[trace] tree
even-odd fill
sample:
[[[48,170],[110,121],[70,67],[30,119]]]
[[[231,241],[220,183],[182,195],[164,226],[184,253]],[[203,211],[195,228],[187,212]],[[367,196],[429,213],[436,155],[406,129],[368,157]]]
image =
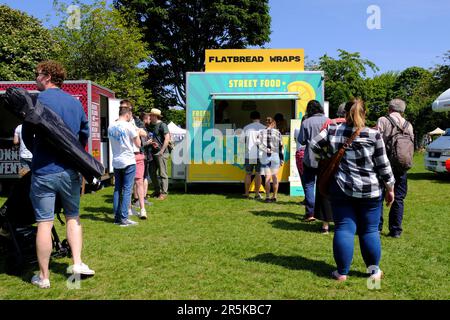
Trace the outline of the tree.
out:
[[[105,1],[95,1],[90,5],[76,3],[80,9],[80,29],[69,28],[66,23],[68,17],[66,11],[66,4],[55,1],[61,18],[59,26],[53,29],[52,33],[60,44],[61,49],[58,53],[58,58],[67,68],[69,79],[86,79],[94,81],[114,91],[117,97],[129,99],[135,103],[135,112],[149,111],[151,107],[151,92],[143,87],[145,76],[145,69],[139,65],[145,63],[149,57],[150,52],[142,40],[143,37],[136,25],[116,9],[107,7]]]
[[[58,45],[51,36],[49,31],[43,27],[39,20],[20,11],[12,9],[5,5],[0,5],[0,28],[1,32],[0,41],[0,81],[35,80],[34,70],[36,66],[39,62],[53,58],[55,50],[57,50]]]
[[[325,74],[325,100],[329,101],[330,105],[330,115],[334,117],[338,107],[342,102],[346,102],[352,97],[359,97],[366,100],[367,96],[366,79],[367,69],[369,68],[374,72],[378,70],[377,66],[372,62],[366,59],[362,59],[359,52],[351,53],[344,50],[338,49],[339,54],[339,58],[335,59],[325,54],[319,60],[315,67],[319,70],[323,70]]]
[[[261,46],[269,41],[270,27],[270,20],[268,0],[150,0],[146,1],[136,0],[114,0],[115,7],[134,15],[135,20],[143,30],[147,44],[152,52],[152,61],[147,68],[148,76],[147,87],[151,88],[155,100],[155,104],[162,108],[172,105],[178,105],[185,106],[186,94],[185,85],[186,81],[185,74],[190,71],[202,71],[204,67],[205,49],[230,48],[237,49],[252,46]]]
[[[179,126],[185,128],[186,126],[186,111],[184,110],[176,110],[170,109],[164,111],[164,122],[168,123],[173,122]]]
[[[393,72],[387,72],[382,74],[366,80],[366,99],[365,103],[367,111],[366,119],[369,126],[374,126],[378,118],[387,114],[388,108],[388,104],[391,99],[395,98],[395,93],[394,86],[397,80],[398,74]]]
[[[437,85],[436,89],[437,93],[440,93],[450,88],[450,50],[444,54],[443,59],[443,64],[439,64],[435,66],[433,73],[434,76],[437,81]]]

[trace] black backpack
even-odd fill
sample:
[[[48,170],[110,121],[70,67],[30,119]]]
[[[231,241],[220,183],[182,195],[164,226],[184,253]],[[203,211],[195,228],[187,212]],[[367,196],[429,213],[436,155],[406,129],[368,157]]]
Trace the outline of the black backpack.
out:
[[[391,133],[388,138],[386,142],[386,151],[392,168],[394,172],[402,173],[407,171],[412,168],[413,164],[414,144],[414,140],[407,129],[410,124],[407,120],[401,128],[390,116],[386,116],[392,126]]]

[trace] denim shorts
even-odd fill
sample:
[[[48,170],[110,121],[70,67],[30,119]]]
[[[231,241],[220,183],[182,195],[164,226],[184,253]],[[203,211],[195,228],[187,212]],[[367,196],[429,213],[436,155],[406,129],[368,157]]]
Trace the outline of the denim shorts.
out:
[[[62,172],[44,175],[32,175],[30,194],[31,201],[35,212],[36,222],[53,221],[56,195],[60,197],[61,202],[66,218],[73,218],[79,215],[80,192],[81,186],[81,179],[79,173],[71,169],[68,169]]]
[[[254,170],[255,174],[260,174],[261,172],[261,164],[259,160],[260,159],[252,159],[250,162],[250,159],[245,158],[244,168],[246,173],[248,174],[252,174]]]

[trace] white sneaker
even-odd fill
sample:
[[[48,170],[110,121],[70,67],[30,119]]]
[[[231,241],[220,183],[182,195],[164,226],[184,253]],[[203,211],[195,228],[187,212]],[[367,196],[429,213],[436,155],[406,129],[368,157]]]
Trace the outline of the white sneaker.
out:
[[[77,274],[86,275],[94,275],[95,273],[95,271],[89,268],[86,264],[82,263],[78,264],[75,264],[67,268],[67,273]]]
[[[39,275],[37,274],[32,277],[31,282],[33,285],[37,286],[42,289],[45,289],[50,288],[50,283],[49,279],[41,279]]]
[[[140,219],[147,219],[146,209],[145,211],[145,209],[141,209],[140,214]]]
[[[127,224],[133,226],[131,225],[136,225],[139,223],[134,221],[133,221],[129,219],[128,218],[126,222]]]

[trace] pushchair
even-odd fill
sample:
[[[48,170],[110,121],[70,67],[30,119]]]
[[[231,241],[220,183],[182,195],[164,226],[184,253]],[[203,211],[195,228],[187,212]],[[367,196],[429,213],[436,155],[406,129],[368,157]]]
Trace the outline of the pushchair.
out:
[[[31,171],[22,176],[13,187],[6,201],[0,209],[0,240],[5,252],[4,256],[6,261],[6,273],[10,274],[19,275],[30,265],[37,263],[36,248],[36,240],[37,228],[35,225],[35,219],[34,210],[29,195],[31,183]],[[52,227],[52,258],[71,256],[70,248],[66,238],[61,242],[54,226]],[[64,224],[59,215],[61,208],[60,202],[57,197],[55,205],[55,213],[62,224]]]

